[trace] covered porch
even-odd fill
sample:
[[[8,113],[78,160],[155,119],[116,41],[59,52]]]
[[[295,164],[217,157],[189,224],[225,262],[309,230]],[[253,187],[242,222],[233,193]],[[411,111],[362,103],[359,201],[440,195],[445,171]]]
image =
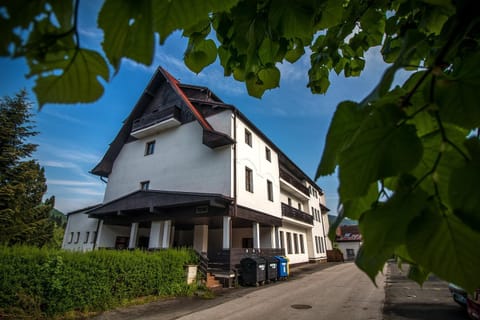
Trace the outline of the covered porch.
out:
[[[208,258],[210,268],[221,270],[231,270],[235,268],[243,257],[253,254],[272,255],[279,255],[284,254],[283,249],[279,249],[278,229],[282,222],[280,218],[247,208],[235,206],[232,199],[222,195],[148,190],[146,191],[137,191],[89,211],[89,217],[98,219],[98,226],[96,248],[125,249],[133,249],[138,248],[152,250],[175,247],[192,247],[200,254]]]

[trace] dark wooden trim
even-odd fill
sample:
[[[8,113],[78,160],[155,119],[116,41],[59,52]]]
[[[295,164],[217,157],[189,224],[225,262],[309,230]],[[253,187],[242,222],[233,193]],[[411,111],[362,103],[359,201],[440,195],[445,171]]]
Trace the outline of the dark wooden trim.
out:
[[[142,117],[135,119],[132,124],[132,132],[143,129],[150,126],[163,121],[173,118],[179,121],[181,121],[180,117],[181,111],[177,106],[173,106],[162,110],[151,112],[147,114],[143,114]]]
[[[282,219],[271,215],[245,207],[241,206],[237,206],[237,208],[236,217],[256,222],[266,225],[271,226],[282,226]]]
[[[306,195],[306,196],[310,197],[310,192],[308,188],[299,180],[295,177],[287,172],[288,171],[280,167],[280,178],[286,181],[293,186]]]
[[[301,211],[284,203],[282,203],[282,216],[283,216],[294,219],[298,221],[299,221],[313,225],[313,216],[307,213]]]

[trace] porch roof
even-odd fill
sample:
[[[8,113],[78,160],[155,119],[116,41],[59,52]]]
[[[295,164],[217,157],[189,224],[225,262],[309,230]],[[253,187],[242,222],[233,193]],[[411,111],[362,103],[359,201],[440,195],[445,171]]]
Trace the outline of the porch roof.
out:
[[[153,212],[157,209],[177,208],[180,207],[206,205],[213,207],[226,208],[233,200],[229,197],[219,194],[182,192],[176,191],[148,190],[139,190],[94,208],[88,211],[89,217],[96,218],[101,218],[123,212],[143,210]]]

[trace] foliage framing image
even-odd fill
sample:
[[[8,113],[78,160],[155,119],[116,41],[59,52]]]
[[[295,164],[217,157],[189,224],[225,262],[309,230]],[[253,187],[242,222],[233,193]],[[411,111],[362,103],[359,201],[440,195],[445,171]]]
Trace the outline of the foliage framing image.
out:
[[[326,138],[325,149],[318,168],[317,177],[333,174],[337,168],[340,185],[339,194],[343,209],[337,224],[345,217],[358,219],[364,242],[356,262],[373,280],[388,258],[396,256],[411,264],[410,276],[420,283],[432,272],[471,291],[480,285],[480,250],[480,187],[480,145],[479,140],[480,110],[480,18],[477,0],[394,0],[364,1],[310,0],[288,1],[221,0],[135,1],[105,0],[98,16],[98,25],[104,32],[101,52],[82,47],[77,26],[79,1],[4,1],[0,2],[0,55],[12,57],[24,57],[30,65],[30,76],[36,79],[35,91],[39,104],[89,102],[99,99],[104,91],[102,82],[111,79],[110,69],[119,72],[121,60],[127,58],[149,66],[153,61],[156,38],[162,45],[173,31],[180,29],[188,40],[184,61],[192,71],[197,72],[218,60],[227,75],[244,82],[250,96],[261,97],[265,91],[279,86],[280,76],[279,63],[293,63],[306,54],[310,54],[309,87],[313,93],[326,93],[330,84],[329,75],[332,71],[347,77],[360,76],[365,66],[365,52],[379,45],[384,61],[390,64],[374,89],[361,101],[344,101],[338,105]],[[393,86],[395,75],[400,70],[411,71],[409,79],[399,86]]]

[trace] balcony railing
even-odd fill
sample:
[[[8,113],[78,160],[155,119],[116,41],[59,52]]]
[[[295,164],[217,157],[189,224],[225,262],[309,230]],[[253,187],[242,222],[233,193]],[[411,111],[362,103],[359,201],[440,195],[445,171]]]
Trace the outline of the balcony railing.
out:
[[[148,114],[144,114],[142,117],[137,119],[133,121],[132,132],[134,132],[145,128],[161,122],[169,119],[173,118],[180,121],[180,110],[178,107],[174,106],[160,111],[155,111]]]
[[[299,221],[313,225],[313,216],[307,213],[303,212],[284,203],[282,203],[282,216],[283,216],[294,219],[298,221]]]
[[[284,170],[280,169],[280,178],[284,180],[296,188],[303,193],[308,196],[310,196],[310,194],[309,190],[304,184]]]

